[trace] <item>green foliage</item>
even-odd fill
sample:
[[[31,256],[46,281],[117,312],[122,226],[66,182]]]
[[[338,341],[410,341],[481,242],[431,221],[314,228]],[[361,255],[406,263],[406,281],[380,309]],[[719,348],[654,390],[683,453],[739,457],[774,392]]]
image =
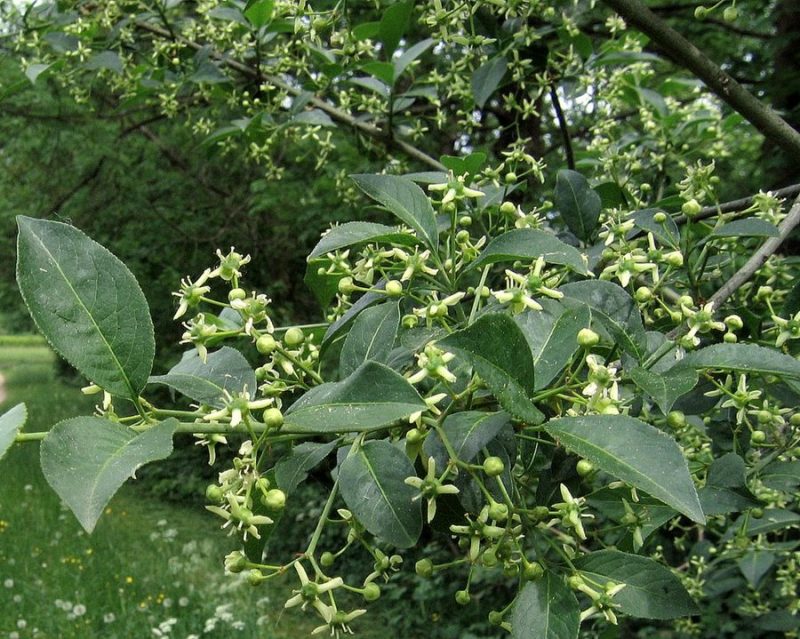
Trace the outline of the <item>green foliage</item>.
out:
[[[25,53],[20,81],[66,91],[75,101],[141,110],[166,124],[163,133],[179,146],[191,134],[209,158],[183,165],[203,174],[214,204],[241,205],[231,222],[239,232],[222,236],[223,218],[195,209],[188,223],[189,244],[247,246],[247,253],[217,251],[217,263],[178,262],[199,275],[171,283],[183,329],[179,343],[194,348],[166,374],[150,377],[154,352],[148,307],[133,276],[113,256],[68,224],[21,218],[18,285],[40,330],[104,395],[97,417],[62,422],[40,439],[47,478],[88,529],[108,499],[137,465],[166,455],[173,435],[193,434],[220,471],[206,490],[207,507],[236,540],[225,566],[255,585],[289,573],[297,582],[284,607],[299,607],[319,617],[318,633],[341,635],[365,612],[350,594],[375,604],[377,583],[389,582],[387,596],[418,586],[422,603],[441,611],[444,596],[469,609],[464,626],[486,634],[474,617],[485,599],[498,635],[561,637],[610,634],[615,623],[644,636],[674,618],[677,633],[715,636],[721,614],[763,630],[796,623],[796,487],[799,317],[792,314],[797,261],[777,255],[771,239],[797,219],[773,194],[759,192],[743,204],[720,202],[747,171],[754,191],[764,174],[748,166],[760,141],[697,85],[646,48],[647,39],[591,3],[480,3],[443,8],[439,2],[325,4],[252,2],[141,5],[37,4],[23,17],[8,9],[15,49]],[[311,489],[319,492],[304,536],[280,535],[296,502]],[[299,268],[322,309],[322,321],[308,325],[307,304],[291,299]],[[169,268],[158,268],[151,285],[161,320],[172,313],[162,280]],[[326,202],[333,220],[361,217],[317,236]],[[143,266],[155,251],[143,234],[130,244]],[[403,565],[418,551],[426,560],[415,577]],[[148,381],[167,386],[182,398],[154,394]],[[759,249],[770,258],[753,272],[750,257]],[[743,276],[738,291],[726,291],[725,282]],[[268,212],[293,198],[300,207]],[[208,168],[226,175],[209,185]],[[310,251],[303,264],[293,240]],[[74,479],[82,464],[90,483]],[[309,187],[311,167],[323,176]],[[467,637],[453,625],[440,632]],[[81,460],[67,443],[81,442]]]

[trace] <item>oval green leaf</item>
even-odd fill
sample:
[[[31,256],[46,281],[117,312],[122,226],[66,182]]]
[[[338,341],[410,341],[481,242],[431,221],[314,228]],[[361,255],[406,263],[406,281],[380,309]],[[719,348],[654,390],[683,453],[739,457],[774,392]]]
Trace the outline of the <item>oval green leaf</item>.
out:
[[[510,426],[510,416],[504,412],[495,412],[491,413],[476,411],[464,411],[447,416],[442,424],[441,429],[460,461],[467,462],[472,461],[484,447],[494,440],[505,426]],[[425,440],[423,449],[426,457],[432,457],[436,460],[438,468],[444,468],[450,457],[438,431],[433,431]]]
[[[310,390],[286,411],[284,429],[308,432],[357,432],[371,430],[385,426],[427,408],[425,403],[411,384],[403,377],[386,366],[375,362],[366,362],[345,379],[339,382],[322,384]]]
[[[405,224],[416,231],[429,248],[436,250],[438,243],[438,233],[434,211],[429,199],[419,186],[407,178],[389,175],[356,174],[351,177],[363,192],[386,208]]]
[[[355,453],[347,457],[340,467],[339,479],[342,496],[348,507],[371,534],[399,548],[406,548],[414,545],[419,537],[422,527],[421,499],[413,499],[419,496],[419,491],[405,483],[405,479],[416,475],[414,468],[404,452],[385,440],[368,441]]]
[[[223,347],[219,350],[208,354],[205,363],[195,350],[187,352],[179,363],[165,375],[149,377],[149,382],[165,384],[191,399],[216,408],[222,407],[224,403],[223,398],[226,392],[230,394],[243,392],[246,388],[252,395],[256,392],[257,383],[254,371],[245,358],[238,350],[228,347]]]
[[[519,419],[532,424],[541,423],[544,417],[529,399],[534,389],[534,366],[533,357],[523,333],[510,316],[498,313],[490,313],[482,316],[465,329],[456,332],[437,342],[437,346],[454,353],[469,363],[490,389],[503,409]]]
[[[626,553],[615,550],[603,550],[579,557],[574,563],[576,568],[596,583],[605,583],[609,581],[627,584],[613,598],[623,612],[634,617],[653,619],[671,619],[696,614],[698,610],[695,603],[678,578],[667,568],[649,558]]]
[[[705,518],[683,454],[675,440],[653,426],[631,417],[620,415],[567,417],[553,420],[544,425],[544,429],[571,451],[587,459],[609,474],[646,492],[698,523],[705,523]]]
[[[398,302],[388,302],[364,310],[359,314],[347,336],[340,357],[340,373],[345,376],[350,374],[366,361],[387,362],[397,336],[400,322],[400,311]]]
[[[124,426],[99,417],[77,417],[57,423],[41,443],[40,456],[42,471],[49,484],[73,513],[87,532],[91,532],[107,504],[118,489],[141,465],[168,457],[172,451],[172,436],[178,424],[177,420],[171,419],[158,423],[140,434]]]
[[[17,280],[21,294],[38,328],[56,351],[91,381],[113,394],[135,399],[146,384],[152,367],[155,349],[153,327],[145,297],[134,277],[124,264],[103,247],[72,226],[63,223],[18,216]]]
[[[308,256],[307,261],[312,261],[313,259],[331,252],[357,244],[369,242],[385,242],[411,245],[417,242],[416,238],[408,232],[402,232],[395,227],[369,222],[349,222],[331,228],[320,240]]]
[[[582,254],[575,248],[563,242],[550,232],[533,229],[516,229],[492,239],[476,260],[470,265],[469,269],[499,262],[522,260],[534,260],[542,256],[547,263],[567,266],[579,273],[587,274],[586,263]]]
[[[675,364],[674,368],[682,368],[734,370],[742,372],[778,375],[782,377],[800,378],[800,361],[790,356],[773,349],[752,344],[727,344],[712,345],[687,354],[684,358]]]
[[[20,403],[2,415],[0,415],[0,460],[14,442],[17,434],[24,425],[27,418],[27,410],[24,403]]]
[[[576,171],[565,169],[558,172],[554,194],[554,202],[568,228],[580,239],[586,241],[590,239],[598,225],[602,205],[600,196],[590,187],[588,180]]]
[[[511,639],[577,639],[580,625],[580,608],[574,593],[569,589],[560,576],[548,571],[543,577],[536,581],[528,582],[520,592],[515,603],[511,617]]]

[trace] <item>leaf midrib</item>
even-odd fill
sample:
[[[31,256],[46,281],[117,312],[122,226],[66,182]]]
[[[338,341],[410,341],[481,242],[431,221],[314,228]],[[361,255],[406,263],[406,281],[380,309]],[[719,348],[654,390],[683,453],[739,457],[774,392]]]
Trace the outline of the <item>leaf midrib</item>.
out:
[[[108,350],[114,363],[119,371],[132,399],[136,397],[138,393],[134,390],[133,385],[116,354],[89,310],[84,303],[61,267],[58,261],[43,241],[35,231],[29,227],[30,235],[37,240],[63,279],[69,289],[73,294],[79,306],[85,313],[101,338],[101,340]]]

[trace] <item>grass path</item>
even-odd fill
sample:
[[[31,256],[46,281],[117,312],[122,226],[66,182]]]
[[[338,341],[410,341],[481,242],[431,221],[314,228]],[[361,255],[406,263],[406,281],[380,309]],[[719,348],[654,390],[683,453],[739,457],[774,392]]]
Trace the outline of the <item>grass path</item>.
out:
[[[14,446],[0,465],[0,637],[54,639],[139,639],[158,637],[220,637],[283,639],[305,637],[315,624],[309,616],[283,612],[282,604],[288,593],[279,585],[253,588],[235,577],[222,573],[222,556],[231,549],[229,541],[206,513],[159,502],[126,485],[112,501],[91,536],[86,535],[70,512],[64,509],[39,470],[37,443]],[[0,372],[5,378],[6,401],[0,401],[0,413],[23,400],[29,407],[27,430],[43,430],[62,419],[79,414],[92,414],[92,401],[54,377],[54,355],[44,346],[33,343],[0,343]]]

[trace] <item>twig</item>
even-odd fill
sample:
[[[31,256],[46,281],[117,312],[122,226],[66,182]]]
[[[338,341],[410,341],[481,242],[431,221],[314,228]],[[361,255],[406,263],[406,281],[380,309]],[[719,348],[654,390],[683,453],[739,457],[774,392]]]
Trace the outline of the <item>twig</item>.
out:
[[[695,220],[701,220],[716,216],[720,214],[745,210],[753,203],[755,196],[751,195],[743,198],[722,203],[717,206],[711,206],[703,207],[699,213],[691,219]],[[800,195],[800,184],[795,184],[771,192],[776,198],[785,198]],[[686,222],[686,216],[681,214],[673,218],[676,224],[682,224]]]
[[[691,71],[709,87],[715,94],[748,120],[756,129],[791,153],[795,159],[800,158],[800,133],[794,129],[774,111],[754,96],[685,38],[645,6],[638,0],[602,0],[626,20],[645,34],[676,62]]]
[[[569,132],[566,120],[557,93],[556,85],[550,85],[550,96],[556,114],[563,140],[568,168],[575,171],[575,164],[573,151]]]
[[[397,148],[409,156],[439,171],[447,171],[446,167],[437,160],[409,143],[387,136],[386,132],[379,128],[359,120],[350,114],[313,95],[308,102],[326,113],[333,119],[349,126],[372,138]],[[277,76],[269,75],[259,75],[258,71],[251,66],[225,56],[217,52],[213,52],[210,56],[225,66],[248,77],[261,80],[278,88],[294,96],[298,96],[303,92],[301,88],[293,86]],[[143,20],[136,20],[135,25],[141,29],[166,38],[172,38],[171,34],[166,30]],[[198,43],[180,36],[173,39],[195,50],[200,50],[204,47]]]
[[[716,311],[742,284],[749,280],[770,256],[775,253],[780,246],[794,229],[800,224],[800,196],[798,196],[788,214],[778,227],[779,235],[768,239],[727,282],[712,295],[708,300]],[[667,334],[667,339],[673,339],[684,332],[683,327],[678,327]]]
[[[731,295],[736,290],[752,276],[772,254],[774,254],[783,242],[800,222],[800,196],[795,201],[787,216],[778,227],[779,235],[768,239],[734,275],[731,279],[709,298],[708,302],[713,303],[714,308],[719,308]]]

